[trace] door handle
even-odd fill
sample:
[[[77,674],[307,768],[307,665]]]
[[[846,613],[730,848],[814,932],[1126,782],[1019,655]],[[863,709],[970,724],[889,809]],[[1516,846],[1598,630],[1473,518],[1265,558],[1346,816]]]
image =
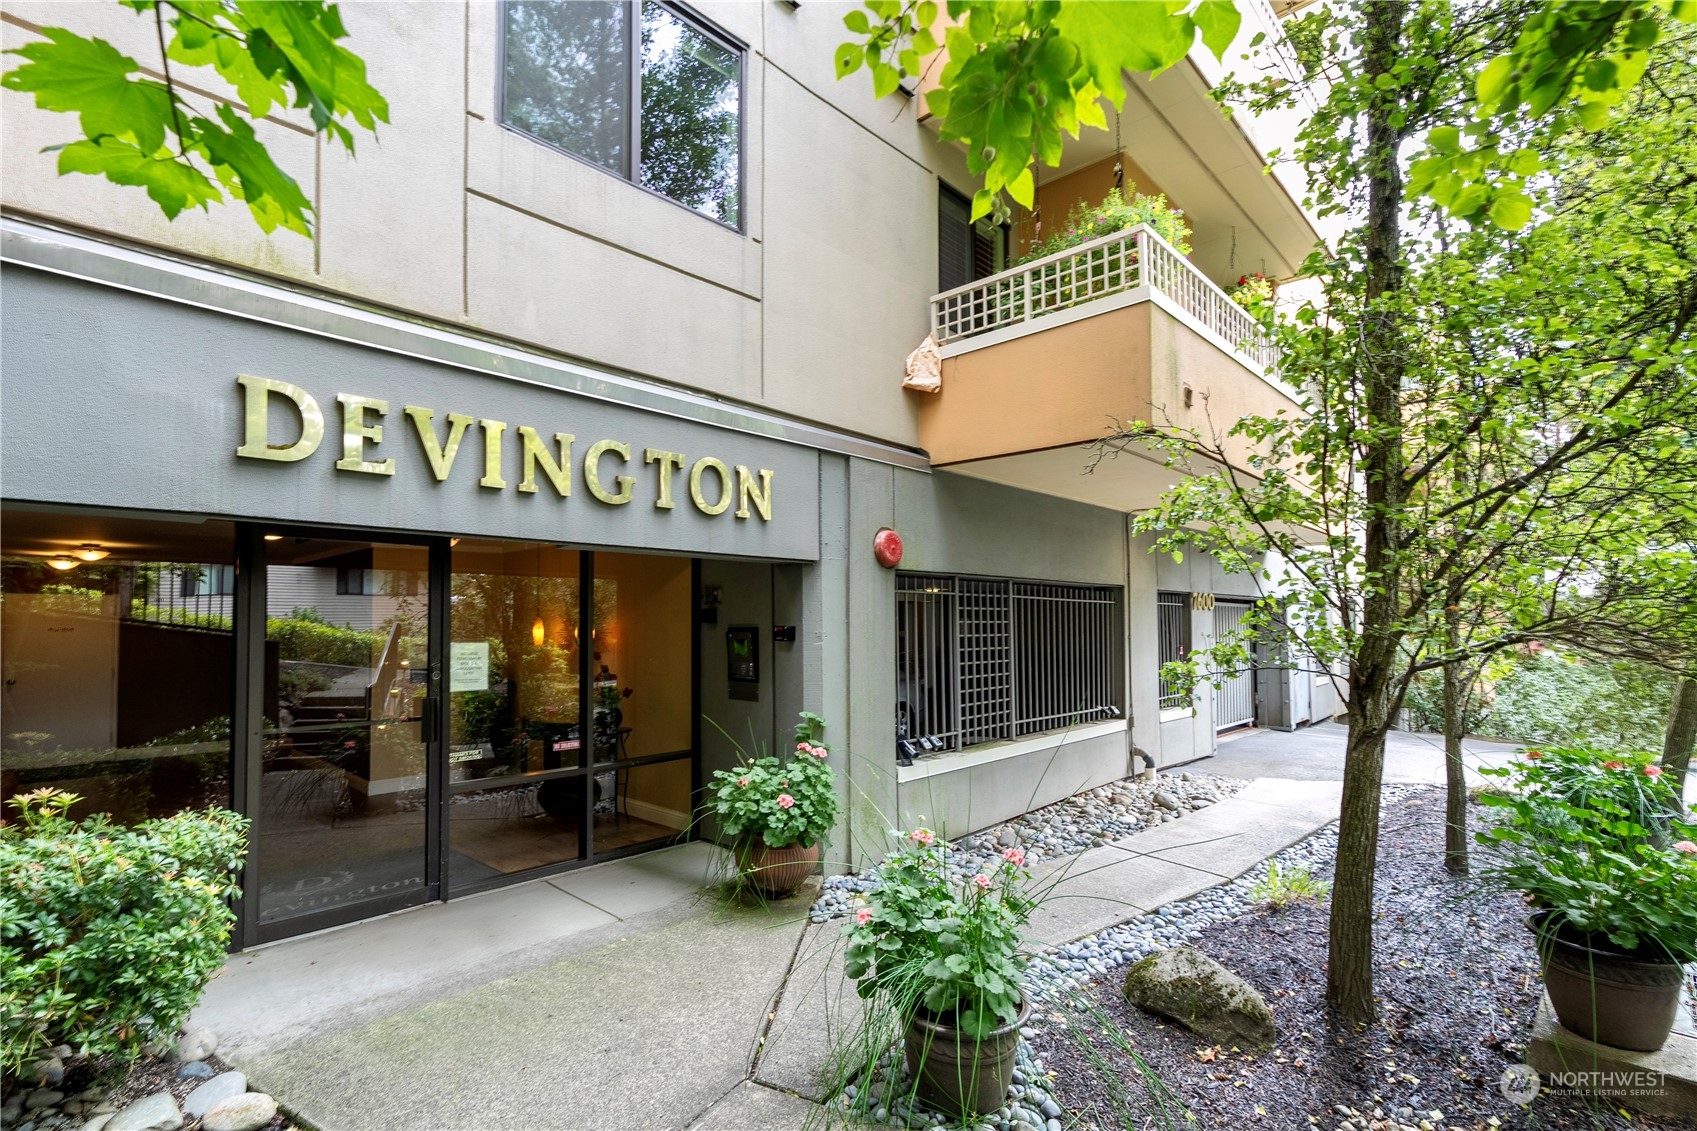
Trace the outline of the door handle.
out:
[[[440,697],[425,697],[423,705],[424,709],[421,728],[421,740],[426,743],[436,742],[441,738],[439,721]]]

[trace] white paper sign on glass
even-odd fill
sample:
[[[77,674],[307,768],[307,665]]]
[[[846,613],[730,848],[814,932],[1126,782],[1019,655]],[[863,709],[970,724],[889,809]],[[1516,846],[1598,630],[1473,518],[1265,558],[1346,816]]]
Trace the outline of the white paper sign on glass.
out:
[[[489,668],[490,646],[487,641],[473,642],[451,642],[449,692],[486,691],[489,687]]]

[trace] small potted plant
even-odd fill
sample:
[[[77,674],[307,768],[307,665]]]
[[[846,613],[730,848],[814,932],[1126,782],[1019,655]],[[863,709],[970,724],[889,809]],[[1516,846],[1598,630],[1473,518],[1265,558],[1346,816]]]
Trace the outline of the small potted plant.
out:
[[[1685,964],[1697,960],[1697,828],[1679,818],[1684,809],[1651,754],[1609,753],[1581,748],[1528,750],[1522,762],[1480,772],[1509,779],[1510,792],[1482,794],[1480,802],[1503,810],[1502,819],[1476,837],[1495,854],[1484,875],[1503,886],[1526,894],[1534,909],[1527,922],[1536,934],[1546,987],[1561,1025],[1598,1044],[1649,1052],[1664,1045],[1677,1014]]]
[[[825,719],[803,711],[795,728],[795,747],[785,755],[749,755],[738,745],[739,763],[734,769],[714,771],[710,787],[710,807],[724,836],[732,842],[740,879],[766,896],[783,897],[795,892],[819,864],[822,842],[836,822],[838,805],[834,775],[827,761],[830,750],[820,739],[826,726]]]
[[[950,874],[945,846],[931,830],[918,827],[879,867],[879,881],[868,905],[860,908],[846,932],[845,973],[858,981],[858,994],[904,1020],[905,1059],[918,1096],[942,1111],[987,1114],[1002,1106],[1012,1079],[1020,1029],[1030,1012],[1019,952],[1022,932],[1038,902],[1028,891],[1030,877],[1020,848],[1006,848],[995,868],[961,879]]]

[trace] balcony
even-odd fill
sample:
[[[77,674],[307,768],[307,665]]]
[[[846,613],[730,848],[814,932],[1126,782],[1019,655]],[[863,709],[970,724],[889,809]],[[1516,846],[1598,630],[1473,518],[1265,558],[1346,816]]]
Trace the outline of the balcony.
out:
[[[1135,419],[1222,436],[1240,416],[1297,412],[1297,403],[1275,376],[1276,351],[1249,314],[1152,230],[1140,225],[933,296],[930,325],[942,359],[942,389],[919,402],[921,437],[935,467],[1124,511],[1149,508],[1176,476],[1157,454],[1145,452],[1107,460],[1087,475],[1088,445],[1108,433],[1116,422]],[[1249,456],[1248,444],[1232,439],[1225,446],[1235,458]]]

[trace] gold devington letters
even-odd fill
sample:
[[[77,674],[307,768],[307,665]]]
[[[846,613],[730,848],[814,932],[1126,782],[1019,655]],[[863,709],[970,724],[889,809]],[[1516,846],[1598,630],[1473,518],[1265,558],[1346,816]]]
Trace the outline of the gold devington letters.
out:
[[[642,463],[654,467],[652,505],[663,512],[677,509],[677,476],[687,468],[687,492],[694,509],[709,517],[725,514],[735,502],[734,519],[772,521],[774,471],[703,456],[692,461],[683,453],[650,446],[642,450]],[[318,401],[300,386],[274,379],[240,374],[235,380],[243,398],[243,440],[236,457],[284,464],[305,460],[318,451],[326,435],[326,418]],[[439,431],[436,410],[409,404],[402,410],[421,449],[432,482],[447,482],[468,433],[475,424],[483,449],[481,488],[505,491],[508,423],[457,412],[442,413],[446,434]],[[387,400],[340,392],[335,399],[342,409],[340,457],[334,461],[335,471],[389,477],[396,475],[397,458],[376,458],[384,440]],[[561,500],[571,497],[576,435],[564,432],[545,433],[525,424],[516,428],[520,477],[516,491],[538,496],[540,480],[545,480]],[[602,505],[623,506],[637,498],[638,475],[620,472],[633,461],[633,445],[609,437],[588,444],[576,466],[589,495]],[[287,404],[299,417],[298,434],[280,424],[286,435],[273,439],[270,428],[273,406]]]

